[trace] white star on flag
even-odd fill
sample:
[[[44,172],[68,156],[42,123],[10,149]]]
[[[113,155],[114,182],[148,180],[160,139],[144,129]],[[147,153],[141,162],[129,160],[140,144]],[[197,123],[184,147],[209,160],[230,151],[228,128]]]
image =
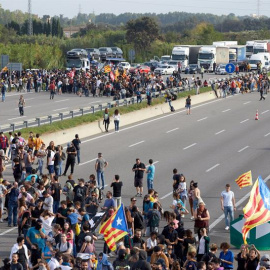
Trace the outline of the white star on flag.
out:
[[[120,225],[122,225],[122,218],[121,220],[118,216],[117,222],[117,226]]]

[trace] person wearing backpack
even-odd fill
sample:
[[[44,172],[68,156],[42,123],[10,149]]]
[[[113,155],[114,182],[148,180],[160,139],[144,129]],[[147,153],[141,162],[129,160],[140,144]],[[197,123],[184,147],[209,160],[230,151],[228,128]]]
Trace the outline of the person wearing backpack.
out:
[[[72,244],[71,244],[67,241],[67,237],[65,233],[61,234],[61,239],[60,243],[57,244],[56,247],[62,255],[68,255],[72,254],[73,247]]]
[[[74,203],[78,201],[79,202],[81,203],[81,207],[84,207],[85,205],[85,199],[87,191],[87,186],[86,188],[84,179],[80,178],[82,179],[79,179],[79,184],[76,186],[75,186],[73,190],[74,194]]]
[[[158,209],[158,205],[159,204],[155,203],[153,205],[153,210],[150,210],[147,215],[148,222],[146,232],[146,236],[149,236],[151,232],[159,232],[159,224],[161,219],[161,215]]]

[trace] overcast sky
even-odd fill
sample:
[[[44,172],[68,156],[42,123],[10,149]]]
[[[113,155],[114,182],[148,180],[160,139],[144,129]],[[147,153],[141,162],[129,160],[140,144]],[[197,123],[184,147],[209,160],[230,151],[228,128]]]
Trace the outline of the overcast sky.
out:
[[[78,14],[80,8],[82,13],[92,13],[94,9],[95,14],[106,13],[111,13],[118,14],[126,12],[139,13],[149,12],[164,13],[177,11],[192,12],[211,13],[219,15],[224,14],[234,13],[237,15],[248,15],[257,13],[257,3],[260,2],[260,15],[264,15],[268,16],[270,13],[270,0],[191,0],[135,0],[101,0],[97,1],[85,0],[32,0],[32,12],[40,16],[45,15],[55,15],[64,14],[65,17],[73,17]],[[27,12],[28,0],[0,0],[0,3],[4,9],[9,9],[13,11],[17,9]]]

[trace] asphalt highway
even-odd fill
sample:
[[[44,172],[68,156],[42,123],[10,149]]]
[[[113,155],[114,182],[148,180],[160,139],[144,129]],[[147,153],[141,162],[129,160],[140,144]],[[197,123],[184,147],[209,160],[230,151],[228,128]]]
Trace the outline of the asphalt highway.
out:
[[[88,97],[83,96],[81,97],[73,94],[69,94],[55,95],[54,99],[50,101],[50,92],[42,92],[37,93],[33,92],[27,92],[17,93],[19,92],[6,93],[6,102],[0,102],[0,127],[14,123],[22,123],[30,119],[34,119],[37,117],[44,117],[61,113],[66,113],[70,119],[69,112],[73,110],[78,110],[81,108],[87,108],[91,109],[91,106],[102,104],[106,104],[112,101],[112,97],[97,97],[93,98],[92,96]],[[26,103],[24,110],[24,116],[19,116],[18,101],[21,94],[24,96]],[[208,80],[214,78],[223,78],[227,75],[204,74],[204,79]],[[183,78],[194,76],[189,74],[182,74]],[[23,127],[16,124],[17,127]],[[201,75],[195,74],[196,77]],[[167,76],[164,76],[165,81]],[[46,119],[47,123],[50,120]],[[34,123],[29,123],[30,125]]]
[[[248,170],[252,170],[254,182],[259,174],[264,178],[269,177],[269,158],[270,120],[269,97],[264,101],[259,101],[259,93],[230,96],[224,99],[218,99],[196,105],[192,108],[191,115],[186,115],[185,109],[178,111],[121,128],[121,120],[119,133],[112,132],[84,139],[81,154],[81,164],[75,167],[74,179],[81,177],[88,179],[89,174],[94,173],[94,163],[98,152],[102,152],[109,165],[105,173],[106,184],[109,185],[115,174],[119,174],[124,184],[122,192],[123,203],[129,205],[129,199],[136,194],[133,184],[134,174],[131,170],[137,156],[147,165],[150,157],[155,161],[156,173],[154,181],[154,188],[158,191],[161,202],[166,211],[172,203],[172,170],[176,168],[185,175],[188,183],[192,180],[198,182],[202,197],[211,215],[211,242],[219,243],[224,240],[229,241],[229,233],[224,230],[225,226],[221,211],[219,198],[227,183],[231,184],[235,195],[238,208],[236,215],[240,214],[243,206],[247,201],[243,199],[251,189],[251,186],[240,190],[234,181],[237,177]],[[0,227],[1,247],[0,256],[7,256],[17,236],[15,228],[8,228],[6,223],[2,223]],[[193,228],[193,223],[190,219],[190,214],[184,218],[185,228]],[[254,120],[257,108],[259,112],[259,121]],[[138,198],[137,202],[138,206],[142,207],[142,198]],[[6,173],[7,178],[11,178],[10,166]],[[66,178],[61,176],[61,184],[65,184]],[[146,178],[143,186],[146,187]]]

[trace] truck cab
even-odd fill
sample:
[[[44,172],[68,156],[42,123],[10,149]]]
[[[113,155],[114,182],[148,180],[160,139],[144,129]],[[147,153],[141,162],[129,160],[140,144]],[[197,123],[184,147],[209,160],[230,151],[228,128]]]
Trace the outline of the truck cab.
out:
[[[180,61],[182,69],[184,69],[188,66],[189,60],[189,47],[179,46],[175,46],[172,51],[172,60],[176,61]]]

